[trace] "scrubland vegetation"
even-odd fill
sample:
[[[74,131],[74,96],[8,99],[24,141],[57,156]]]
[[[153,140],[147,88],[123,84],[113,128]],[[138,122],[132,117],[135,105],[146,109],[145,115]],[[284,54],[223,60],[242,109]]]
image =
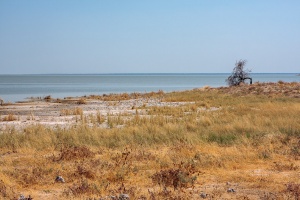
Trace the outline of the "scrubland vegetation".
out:
[[[13,126],[0,133],[0,199],[18,199],[20,194],[29,195],[36,199],[110,199],[121,194],[128,194],[131,199],[281,199],[300,199],[300,183],[299,179],[300,165],[300,83],[265,83],[224,88],[214,88],[206,87],[189,91],[166,93],[131,94],[92,96],[80,100],[81,104],[87,104],[92,99],[115,102],[133,98],[158,98],[163,102],[177,102],[172,106],[147,106],[133,107],[135,113],[113,114],[101,115],[100,111],[96,115],[84,116],[83,108],[61,110],[60,115],[80,115],[76,124],[67,128],[58,126],[52,127],[40,125],[28,126],[20,131]],[[64,184],[55,182],[56,176],[62,176],[65,180]],[[0,117],[4,120],[17,120],[17,115],[7,117]],[[99,127],[98,124],[106,124],[106,127]]]

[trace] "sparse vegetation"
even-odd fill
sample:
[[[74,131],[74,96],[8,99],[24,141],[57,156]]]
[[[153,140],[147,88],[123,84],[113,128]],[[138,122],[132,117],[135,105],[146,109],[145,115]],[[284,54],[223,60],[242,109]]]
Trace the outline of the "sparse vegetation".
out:
[[[52,99],[51,95],[48,95],[44,97],[44,100],[48,102],[50,102]]]
[[[165,93],[161,90],[157,91],[159,92],[141,93],[135,93],[127,94],[129,93],[115,94],[104,94],[100,96],[98,95],[91,95],[86,98],[90,99],[95,99],[107,101],[117,101],[133,99],[142,98],[158,98],[163,96],[164,94]]]
[[[82,108],[76,107],[77,108],[69,109],[62,109],[60,112],[61,115],[66,115],[64,116],[71,115],[83,115],[83,111]]]
[[[12,115],[11,113],[7,115],[2,118],[2,121],[13,121],[17,120],[17,118],[13,113]]]
[[[57,110],[65,119],[67,115],[82,115],[82,120],[74,125],[66,127],[37,125],[29,126],[18,129],[13,126],[0,129],[0,198],[13,199],[22,192],[26,196],[30,195],[35,199],[51,198],[70,199],[106,198],[124,193],[129,195],[131,199],[198,199],[202,190],[213,199],[295,199],[299,198],[300,140],[300,114],[299,83],[283,83],[256,83],[239,87],[217,88],[204,88],[181,92],[145,94],[101,96],[107,100],[107,105],[112,108],[122,103],[120,99],[150,97],[132,110],[132,105],[127,106],[131,112],[117,113],[103,113],[98,110],[93,113],[85,113],[83,109],[89,102],[83,106],[72,104],[82,110],[77,111],[71,107],[65,110]],[[160,98],[160,103],[169,103],[151,105],[150,98]],[[54,182],[56,176],[64,177],[65,183]],[[236,192],[230,192],[232,187]]]
[[[78,104],[86,104],[86,99],[82,98],[80,98],[77,103]]]

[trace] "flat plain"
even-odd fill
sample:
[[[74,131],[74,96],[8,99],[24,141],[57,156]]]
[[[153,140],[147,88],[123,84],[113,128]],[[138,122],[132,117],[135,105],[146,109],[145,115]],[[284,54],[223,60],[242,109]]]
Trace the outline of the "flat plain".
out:
[[[67,97],[63,99],[54,99],[49,96],[17,103],[5,103],[0,109],[0,199],[19,199],[21,195],[35,199],[129,199],[298,199],[300,195],[300,82],[288,83],[280,81],[276,83],[257,83],[232,87],[212,88],[208,86],[187,91],[165,93],[162,91],[146,93],[95,95],[78,98]],[[62,177],[65,181],[57,181],[57,177]]]

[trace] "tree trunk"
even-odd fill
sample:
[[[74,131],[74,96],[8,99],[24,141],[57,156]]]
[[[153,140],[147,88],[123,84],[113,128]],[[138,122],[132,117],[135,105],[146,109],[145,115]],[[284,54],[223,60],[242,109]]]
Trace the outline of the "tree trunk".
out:
[[[252,78],[248,77],[246,78],[244,78],[243,81],[247,79],[251,80],[250,81],[250,84],[252,84]]]

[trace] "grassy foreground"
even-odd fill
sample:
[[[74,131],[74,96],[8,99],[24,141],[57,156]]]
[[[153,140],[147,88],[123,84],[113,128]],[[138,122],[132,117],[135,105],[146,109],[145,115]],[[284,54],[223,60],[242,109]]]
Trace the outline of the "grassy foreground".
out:
[[[229,88],[212,88],[206,87],[189,91],[167,93],[159,92],[147,96],[131,95],[92,96],[85,99],[83,103],[88,103],[90,99],[96,98],[116,103],[125,98],[158,98],[163,102],[177,102],[172,106],[144,106],[132,108],[136,110],[134,114],[84,116],[84,111],[80,110],[77,125],[66,128],[36,125],[26,127],[21,130],[11,127],[0,133],[0,199],[18,199],[21,194],[39,199],[111,199],[125,193],[132,199],[200,199],[205,197],[209,199],[299,199],[300,193],[300,97],[300,83],[279,83],[247,85]],[[55,182],[56,176],[63,176],[65,183]],[[76,115],[76,113],[63,110],[64,115]],[[106,123],[108,127],[98,127],[102,123]],[[17,116],[11,120],[18,120]]]

